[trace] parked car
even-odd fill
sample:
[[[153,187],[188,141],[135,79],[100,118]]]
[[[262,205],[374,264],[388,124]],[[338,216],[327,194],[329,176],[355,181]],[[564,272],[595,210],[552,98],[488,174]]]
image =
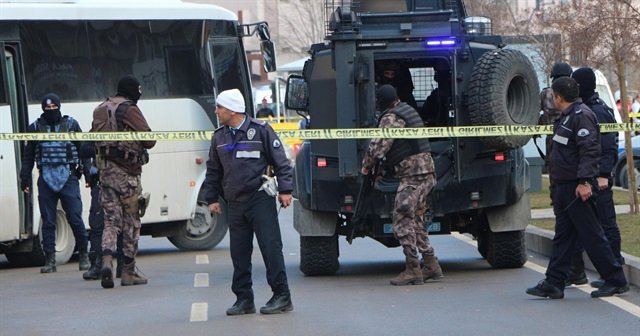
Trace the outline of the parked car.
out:
[[[619,154],[619,159],[614,169],[615,176],[614,179],[614,184],[629,189],[629,183],[627,163],[627,159],[625,151],[625,144],[624,137],[620,137],[619,146],[618,150]],[[640,185],[640,135],[632,137],[632,144],[636,181],[637,185]]]

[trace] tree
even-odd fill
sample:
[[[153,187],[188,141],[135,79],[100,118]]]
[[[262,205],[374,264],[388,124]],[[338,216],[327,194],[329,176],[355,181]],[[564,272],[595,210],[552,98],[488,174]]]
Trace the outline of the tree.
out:
[[[280,36],[281,40],[277,41],[279,45],[291,52],[301,56],[306,56],[310,46],[315,43],[322,42],[325,36],[325,12],[324,1],[318,0],[297,0],[287,4],[283,3],[280,4]]]

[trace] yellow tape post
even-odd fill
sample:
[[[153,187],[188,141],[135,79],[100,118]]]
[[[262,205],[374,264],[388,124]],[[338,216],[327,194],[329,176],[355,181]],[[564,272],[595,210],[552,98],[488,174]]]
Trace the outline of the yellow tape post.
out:
[[[347,139],[398,138],[410,139],[415,138],[437,138],[470,137],[511,136],[528,136],[554,133],[551,125],[516,126],[511,125],[495,125],[491,126],[466,126],[444,127],[401,128],[329,129],[281,130],[275,132],[283,139],[303,139],[316,140]],[[210,141],[213,131],[156,131],[154,132],[112,132],[64,133],[0,133],[0,140],[17,141],[143,141],[147,140],[166,141]],[[628,123],[620,124],[601,124],[601,133],[631,131],[640,131],[640,124]]]

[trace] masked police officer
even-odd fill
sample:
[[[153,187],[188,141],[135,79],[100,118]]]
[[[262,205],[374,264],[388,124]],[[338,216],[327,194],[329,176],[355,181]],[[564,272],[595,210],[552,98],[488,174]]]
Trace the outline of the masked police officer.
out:
[[[79,253],[79,270],[87,270],[90,266],[87,249],[88,242],[86,230],[81,216],[82,212],[82,204],[80,196],[79,179],[81,175],[80,162],[78,153],[81,142],[59,141],[31,141],[27,142],[22,160],[21,176],[21,188],[26,193],[30,192],[32,169],[35,161],[40,172],[37,184],[39,193],[38,198],[39,206],[42,219],[42,243],[45,254],[45,266],[40,269],[41,273],[57,272],[55,254],[56,217],[58,200],[62,204],[76,241],[76,247]],[[49,93],[42,99],[42,106],[43,112],[39,118],[28,127],[28,132],[62,133],[71,132],[83,132],[76,120],[68,116],[62,116],[60,110],[61,105],[59,97],[53,93]]]
[[[251,257],[253,249],[253,237],[255,233],[267,272],[267,280],[273,292],[273,296],[259,311],[264,314],[275,314],[293,310],[282,251],[282,244],[275,200],[276,192],[278,200],[282,207],[288,207],[292,201],[292,170],[280,140],[271,127],[266,123],[245,115],[245,99],[238,89],[220,92],[216,100],[216,114],[222,126],[215,131],[212,139],[205,181],[206,200],[212,213],[221,214],[220,198],[226,199],[229,222],[230,250],[234,268],[232,290],[238,299],[226,312],[227,316],[255,313],[254,297],[252,288]],[[277,188],[272,179],[263,176],[267,171],[268,166],[272,166],[277,180]]]
[[[611,296],[629,291],[629,287],[621,266],[616,259],[606,238],[598,220],[593,193],[598,191],[592,187],[598,174],[598,164],[601,154],[599,128],[595,114],[578,99],[579,91],[577,82],[573,78],[563,77],[553,82],[552,87],[555,106],[562,113],[554,125],[553,146],[550,154],[550,177],[554,186],[552,193],[553,208],[556,219],[552,253],[546,273],[546,278],[537,285],[526,290],[527,294],[555,299],[564,298],[564,289],[576,241],[580,240],[593,264],[604,280],[603,286],[591,293],[591,297],[600,297]]]

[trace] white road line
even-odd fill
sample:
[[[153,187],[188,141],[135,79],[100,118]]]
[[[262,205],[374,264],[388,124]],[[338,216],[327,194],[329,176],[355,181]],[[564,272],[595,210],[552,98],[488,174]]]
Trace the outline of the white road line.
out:
[[[631,314],[639,318],[640,318],[640,307],[634,304],[624,300],[620,297],[615,296],[611,297],[599,298]],[[529,261],[524,264],[524,268],[525,267],[542,274],[545,274],[546,270],[546,267],[537,264]],[[452,233],[453,237],[473,246],[477,246],[476,242],[469,236],[457,233]],[[588,294],[593,290],[590,286],[576,286],[576,288]]]
[[[191,310],[190,318],[190,322],[206,322],[208,319],[208,303],[204,302],[203,302],[192,303]]]
[[[196,273],[194,277],[194,287],[209,287],[209,274],[207,273]]]
[[[204,254],[202,255],[196,255],[196,264],[209,264],[209,259],[208,255]]]

